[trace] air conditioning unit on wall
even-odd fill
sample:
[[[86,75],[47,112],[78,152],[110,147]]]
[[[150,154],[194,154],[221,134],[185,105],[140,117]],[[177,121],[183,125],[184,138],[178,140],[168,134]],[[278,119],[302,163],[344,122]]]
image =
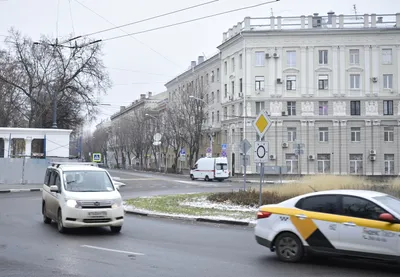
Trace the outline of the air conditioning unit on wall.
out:
[[[313,155],[309,155],[308,158],[310,160],[314,160],[315,158],[315,156]]]
[[[376,161],[376,156],[370,156],[370,160],[372,161]]]
[[[275,160],[276,159],[276,155],[273,154],[269,156],[270,161],[271,160]]]
[[[282,148],[288,148],[288,146],[289,146],[287,142],[283,142],[285,143],[282,143]]]

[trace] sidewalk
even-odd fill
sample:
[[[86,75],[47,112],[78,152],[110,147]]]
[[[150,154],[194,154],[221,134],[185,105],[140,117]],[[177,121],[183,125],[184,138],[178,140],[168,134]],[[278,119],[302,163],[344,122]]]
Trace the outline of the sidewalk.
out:
[[[4,193],[21,192],[26,192],[41,191],[42,189],[43,184],[0,184],[0,193]]]

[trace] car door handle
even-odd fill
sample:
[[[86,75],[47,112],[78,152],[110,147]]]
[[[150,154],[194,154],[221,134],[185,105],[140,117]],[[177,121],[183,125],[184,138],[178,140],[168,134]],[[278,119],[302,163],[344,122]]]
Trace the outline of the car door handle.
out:
[[[308,217],[305,215],[299,214],[301,215],[296,215],[297,218],[301,219],[305,219]]]
[[[343,223],[345,226],[354,227],[357,225],[355,223],[349,222],[345,222]]]

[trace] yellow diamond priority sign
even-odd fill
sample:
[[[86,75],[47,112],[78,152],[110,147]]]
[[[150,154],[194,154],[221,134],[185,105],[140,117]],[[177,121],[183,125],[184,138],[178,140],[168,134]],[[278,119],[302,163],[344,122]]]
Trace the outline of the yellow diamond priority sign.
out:
[[[270,127],[271,125],[271,120],[268,115],[266,111],[261,111],[253,123],[253,126],[257,132],[260,137],[260,139],[263,137]]]

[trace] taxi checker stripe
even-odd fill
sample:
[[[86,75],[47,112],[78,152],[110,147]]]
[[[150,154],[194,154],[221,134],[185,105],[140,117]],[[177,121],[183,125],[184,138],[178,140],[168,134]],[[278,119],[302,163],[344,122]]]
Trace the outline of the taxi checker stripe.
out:
[[[380,229],[389,231],[400,232],[400,224],[390,224],[386,222],[381,222],[381,221],[365,219],[338,215],[307,211],[295,208],[277,207],[262,207],[260,211],[267,211],[272,213],[290,216],[294,216],[300,213],[306,216],[315,220],[330,221],[328,222],[336,223],[353,222],[358,226],[372,228]]]
[[[304,240],[312,247],[314,247],[334,248],[334,247],[323,233],[319,230],[317,226],[312,219],[300,219],[295,216],[290,216],[291,221]]]

